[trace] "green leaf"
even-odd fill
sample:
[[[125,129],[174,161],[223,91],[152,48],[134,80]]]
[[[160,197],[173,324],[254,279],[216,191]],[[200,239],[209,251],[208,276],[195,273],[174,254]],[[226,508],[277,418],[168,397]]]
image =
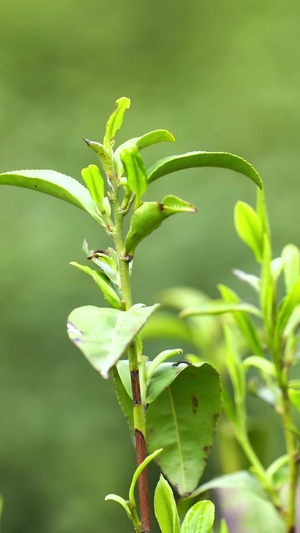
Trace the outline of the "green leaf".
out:
[[[159,481],[155,490],[154,499],[154,505],[155,515],[160,527],[161,533],[180,533],[180,527],[179,518],[177,510],[176,504],[172,490],[170,486],[161,474]]]
[[[270,241],[271,239],[269,222],[266,203],[265,196],[264,188],[260,188],[262,189],[257,189],[257,194],[256,211],[260,219],[263,229],[264,233],[266,233]]]
[[[104,196],[105,192],[104,187],[104,182],[99,170],[99,168],[95,165],[90,165],[81,171],[82,178],[83,178],[94,202],[98,205],[100,211],[105,211],[103,205]]]
[[[132,148],[130,147],[135,146],[140,150],[160,142],[174,142],[175,138],[169,131],[161,129],[162,130],[156,130],[143,135],[143,136],[133,138],[128,140],[117,148],[113,156],[114,165],[119,177],[123,174],[123,167],[121,161],[120,155],[122,151],[126,148]]]
[[[261,288],[260,301],[263,317],[265,329],[267,333],[269,343],[272,341],[273,319],[272,312],[273,308],[274,288],[271,269],[271,247],[269,239],[266,233],[264,237],[263,259],[261,269]]]
[[[65,201],[82,209],[87,212],[103,226],[103,221],[100,215],[96,204],[92,199],[87,189],[74,179],[68,176],[52,170],[19,170],[0,174],[0,185],[11,185],[39,191]]]
[[[151,376],[156,368],[161,364],[167,360],[169,358],[175,356],[173,355],[178,355],[183,353],[183,349],[175,349],[173,350],[166,350],[162,352],[154,358],[154,360],[150,362],[149,366],[147,367],[146,376],[146,381],[149,381]]]
[[[297,305],[294,309],[289,318],[283,332],[283,336],[285,339],[299,326],[300,322],[300,305]]]
[[[185,310],[179,314],[182,317],[193,316],[212,315],[216,315],[228,313],[235,313],[239,312],[248,313],[261,318],[261,313],[259,309],[251,304],[246,303],[242,302],[236,303],[225,302],[222,300],[212,300],[194,309],[189,310]]]
[[[242,363],[245,370],[246,370],[251,367],[254,367],[259,369],[262,373],[266,373],[268,375],[275,377],[275,368],[274,364],[270,361],[262,357],[256,356],[250,356],[245,359],[244,359]]]
[[[238,354],[236,350],[234,338],[233,334],[229,326],[225,324],[224,326],[224,330],[226,346],[226,360],[228,372],[233,386],[235,401],[236,405],[243,408],[242,404],[244,400],[246,392],[246,388],[245,377],[242,368],[241,362]]]
[[[250,348],[253,353],[262,357],[264,356],[264,352],[259,339],[257,335],[255,326],[251,318],[245,313],[234,313],[233,315],[236,323],[243,335]],[[224,301],[228,303],[237,304],[241,303],[241,301],[237,294],[229,288],[219,283],[218,288]]]
[[[114,284],[119,285],[120,280],[119,277],[119,265],[115,262],[119,259],[111,254],[115,251],[110,248],[108,251],[94,251],[92,250],[87,252],[87,259],[91,261],[111,280]]]
[[[181,527],[180,533],[210,533],[212,529],[214,523],[215,511],[214,506],[212,502],[207,500],[203,500],[198,502],[191,507],[186,515],[186,516]]]
[[[169,363],[163,363],[153,372],[150,382],[155,379],[155,375],[158,371],[162,382],[162,367],[164,366],[168,378],[169,378],[167,365],[179,373],[169,386],[162,387],[162,392],[156,397],[156,401],[149,404],[147,411],[147,445],[149,452],[161,447],[163,451],[156,460],[160,468],[180,495],[187,495],[195,488],[204,469],[210,453],[217,419],[220,413],[221,391],[220,379],[216,370],[207,363],[196,365],[182,365],[183,371]],[[151,391],[149,385],[149,396]]]
[[[106,129],[103,143],[106,149],[110,152],[114,144],[115,137],[123,122],[125,112],[130,106],[130,99],[125,97],[121,97],[116,101],[117,107],[108,120],[106,125]]]
[[[148,181],[151,182],[167,174],[181,170],[196,167],[216,167],[229,169],[240,173],[246,176],[256,183],[260,189],[262,186],[262,182],[259,175],[252,165],[243,159],[230,153],[211,152],[199,151],[164,158],[158,161],[147,171],[148,175]]]
[[[125,241],[125,250],[124,255],[133,256],[136,246],[147,236],[160,226],[165,219],[177,213],[183,212],[192,213],[196,211],[196,209],[193,205],[174,196],[167,196],[163,199],[163,203],[153,202],[144,202],[134,213],[131,219],[130,228]]]
[[[289,388],[288,393],[290,400],[296,408],[299,413],[300,411],[300,390]]]
[[[70,264],[76,267],[89,275],[95,282],[102,292],[105,299],[111,307],[117,309],[121,309],[121,302],[120,295],[116,286],[114,288],[107,276],[101,272],[92,269],[86,266],[84,266],[76,262],[71,262]]]
[[[229,529],[228,528],[225,520],[223,518],[220,523],[220,533],[229,533]]]
[[[132,520],[132,515],[131,510],[127,502],[121,497],[117,495],[113,494],[109,494],[105,497],[105,501],[110,501],[108,500],[114,501],[118,503],[124,508],[129,519]]]
[[[135,208],[138,208],[140,205],[142,196],[146,192],[148,184],[147,179],[147,175],[143,160],[139,153],[138,149],[135,145],[129,149],[124,149],[121,153],[121,158],[127,179],[127,183],[129,188],[135,193],[136,197]]]
[[[252,207],[246,203],[240,201],[236,203],[234,214],[234,221],[237,232],[241,240],[248,245],[254,254],[257,261],[261,264],[263,252],[263,240],[264,234],[262,225],[259,217]]]
[[[254,288],[254,289],[258,294],[260,291],[261,283],[260,278],[254,275],[249,274],[243,271],[238,269],[234,269],[233,272],[236,277],[241,280],[244,281]]]
[[[291,290],[294,284],[298,278],[300,274],[300,252],[298,248],[292,244],[288,244],[290,245],[285,246],[282,252],[282,256],[284,263],[283,270],[284,268],[284,277],[287,294]]]
[[[165,340],[168,339],[173,339],[184,342],[191,342],[191,330],[188,324],[184,322],[179,320],[174,314],[163,311],[159,311],[159,312],[152,316],[143,329],[141,335],[144,340],[159,339],[161,338]]]
[[[287,464],[288,464],[289,458],[290,457],[286,454],[278,458],[273,462],[271,464],[266,471],[267,476],[271,479],[272,479],[275,474],[284,466]]]
[[[189,497],[197,497],[201,495],[209,490],[220,489],[227,489],[246,490],[254,493],[261,498],[268,500],[268,496],[254,476],[254,475],[249,472],[245,471],[240,471],[233,473],[224,475],[216,478],[202,485],[193,492]]]
[[[234,404],[226,388],[224,387],[223,386],[222,395],[222,399],[223,409],[227,417],[232,423],[235,427],[237,424],[237,418]]]
[[[300,276],[295,283],[290,291],[284,299],[278,313],[277,319],[275,327],[275,335],[274,333],[275,342],[274,346],[279,346],[281,336],[294,310],[300,303]]]
[[[154,451],[151,455],[147,456],[142,462],[136,469],[133,476],[129,491],[129,500],[134,507],[135,505],[135,500],[134,493],[136,484],[141,473],[151,461],[159,455],[162,451],[162,449],[159,449]]]
[[[121,381],[119,370],[116,368],[123,362],[127,363],[127,367],[126,369],[128,373],[129,377],[129,384],[131,389],[130,377],[128,361],[120,360],[116,366],[112,368],[112,373],[117,399],[131,431],[133,434],[134,430],[133,411],[132,394],[131,390],[127,391],[122,380]],[[131,392],[131,395],[128,393]]]
[[[108,372],[117,362],[132,342],[152,313],[158,308],[157,304],[150,307],[143,307],[139,304],[131,308],[126,312],[115,309],[108,309],[89,306],[78,308],[72,311],[68,319],[68,334],[72,342],[81,350],[92,365],[104,378],[108,378]]]
[[[111,178],[113,174],[113,161],[110,152],[100,143],[86,139],[84,139],[84,140],[88,147],[92,149],[97,155],[101,163],[103,170],[108,177]]]

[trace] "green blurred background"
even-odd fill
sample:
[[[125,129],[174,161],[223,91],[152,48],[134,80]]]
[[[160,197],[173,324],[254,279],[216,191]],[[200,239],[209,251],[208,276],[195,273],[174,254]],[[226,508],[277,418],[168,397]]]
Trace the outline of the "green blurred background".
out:
[[[106,121],[119,96],[130,96],[132,103],[118,141],[158,128],[168,128],[176,136],[177,144],[159,145],[143,153],[149,166],[159,157],[194,150],[230,151],[248,159],[259,171],[265,182],[276,254],[288,241],[300,245],[299,224],[300,100],[300,6],[298,1],[255,0],[171,1],[142,1],[16,0],[2,0],[0,41],[1,171],[25,168],[53,168],[79,179],[81,168],[96,161],[82,141],[82,137],[101,141]],[[126,495],[135,460],[129,433],[114,396],[111,380],[104,383],[67,339],[65,330],[66,316],[75,306],[103,303],[92,282],[68,263],[84,259],[80,248],[85,237],[92,248],[105,248],[109,241],[87,214],[54,199],[16,188],[2,187],[0,197],[0,308],[1,312],[0,403],[0,490],[4,496],[3,533],[35,532],[62,533],[132,531],[121,507],[103,501],[108,491]],[[216,284],[222,282],[237,286],[230,271],[235,267],[253,271],[252,256],[235,235],[232,212],[237,198],[254,203],[256,187],[245,178],[228,171],[201,169],[168,176],[152,185],[147,197],[159,200],[166,194],[176,194],[198,206],[198,214],[174,217],[140,246],[135,262],[133,289],[135,301],[152,304],[158,291],[175,285],[196,286],[216,298]],[[272,422],[262,422],[270,431],[266,462],[282,451]],[[151,474],[153,484],[158,475],[155,468]],[[147,353],[154,355],[151,345]]]

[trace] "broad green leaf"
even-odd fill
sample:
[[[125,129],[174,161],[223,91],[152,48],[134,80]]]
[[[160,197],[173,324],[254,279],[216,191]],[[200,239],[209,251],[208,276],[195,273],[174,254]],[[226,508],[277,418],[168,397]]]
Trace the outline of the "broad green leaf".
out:
[[[158,161],[147,171],[148,175],[148,181],[151,182],[167,174],[181,170],[196,167],[216,167],[228,169],[238,172],[249,178],[257,184],[259,188],[262,188],[262,182],[259,175],[252,165],[243,159],[235,155],[228,153],[198,151],[164,158]]]
[[[248,245],[254,254],[257,261],[261,264],[263,252],[263,238],[264,234],[262,225],[259,217],[252,207],[245,202],[237,201],[234,212],[234,221],[237,232],[241,240]]]
[[[113,156],[114,165],[119,177],[123,172],[123,167],[121,161],[120,155],[122,151],[126,148],[132,148],[130,147],[135,146],[140,150],[160,142],[174,142],[175,138],[169,131],[161,129],[150,132],[142,136],[130,139],[119,146],[116,150]]]
[[[147,179],[147,175],[143,160],[139,153],[137,146],[133,146],[129,149],[124,149],[121,153],[121,158],[127,180],[128,187],[135,193],[136,198],[135,205],[135,209],[140,206],[142,196],[146,192],[148,184]]]
[[[160,474],[160,478],[155,490],[154,499],[154,505],[155,515],[160,527],[161,533],[180,533],[180,526],[178,514],[176,504],[172,490],[170,486],[166,480]]]
[[[76,262],[70,262],[71,265],[76,267],[89,275],[95,282],[102,292],[105,299],[111,307],[117,309],[121,309],[121,298],[118,290],[116,286],[114,287],[106,275],[101,272],[92,269],[86,266],[84,266]]]
[[[216,370],[207,363],[197,365],[181,365],[185,368],[181,371],[176,367],[172,367],[179,372],[175,380],[160,393],[155,402],[150,403],[147,410],[147,446],[150,453],[156,449],[162,447],[163,451],[156,460],[163,473],[169,480],[178,493],[185,496],[194,490],[204,469],[210,453],[217,419],[220,412],[221,390],[220,379]],[[165,363],[158,367],[152,375],[153,380],[156,372],[160,371],[162,366],[169,363]]]
[[[236,303],[225,302],[224,300],[212,300],[194,309],[189,310],[185,310],[179,314],[182,317],[195,316],[208,315],[216,315],[228,313],[235,313],[239,312],[248,313],[261,318],[261,314],[260,310],[256,307],[254,305],[242,302]]]
[[[124,508],[129,519],[132,520],[132,517],[131,510],[127,502],[121,497],[117,495],[113,494],[109,494],[105,497],[105,501],[114,501],[118,503]]]
[[[220,523],[220,533],[229,533],[229,529],[228,528],[225,520],[223,518]]]
[[[284,263],[283,270],[284,268],[284,277],[287,294],[291,290],[294,284],[298,278],[300,274],[300,252],[298,248],[292,244],[288,244],[290,245],[285,246],[282,252],[282,256]]]
[[[284,299],[278,313],[277,319],[275,327],[275,342],[274,346],[279,346],[281,336],[294,310],[300,303],[300,277],[299,277],[287,295]]]
[[[212,502],[207,500],[203,500],[198,502],[191,507],[186,515],[186,516],[181,527],[180,533],[210,533],[212,529],[214,522],[215,514],[215,510],[214,506]]]
[[[243,334],[245,339],[253,353],[262,357],[264,356],[264,352],[259,339],[257,335],[255,326],[251,318],[245,313],[234,313],[233,315],[236,323],[239,328]],[[229,288],[219,283],[218,288],[224,301],[228,303],[236,304],[240,304],[241,301],[237,294]]]
[[[274,288],[271,269],[271,247],[269,239],[266,233],[264,237],[263,259],[261,269],[261,288],[260,301],[263,317],[265,329],[267,333],[269,343],[272,342],[273,320],[273,308]]]
[[[252,275],[238,269],[234,269],[233,272],[236,277],[241,280],[244,281],[254,288],[257,293],[261,292],[260,291],[261,283],[260,278],[254,275]]]
[[[193,205],[174,196],[167,196],[163,199],[163,203],[153,202],[144,202],[134,213],[131,219],[130,228],[125,241],[125,250],[124,255],[133,256],[136,246],[147,236],[157,229],[166,218],[180,212],[194,213],[196,209]]]
[[[117,107],[116,109],[109,118],[106,125],[106,129],[103,143],[106,149],[110,152],[114,144],[115,137],[123,122],[125,112],[130,106],[130,99],[125,97],[121,97],[116,101]]]
[[[65,201],[78,207],[86,211],[103,226],[103,221],[100,215],[96,204],[92,199],[89,191],[76,180],[68,176],[52,170],[19,170],[0,174],[0,185],[11,185],[25,188],[45,193]]]
[[[99,170],[99,168],[95,165],[90,165],[81,171],[82,177],[84,180],[93,200],[98,206],[101,212],[105,211],[103,205],[104,196],[105,192],[104,187],[104,182]]]
[[[268,500],[268,497],[261,485],[256,479],[253,474],[247,471],[239,471],[234,473],[221,476],[214,479],[202,485],[193,492],[189,497],[197,497],[201,495],[209,490],[220,489],[235,489],[240,491],[243,490],[251,491],[261,498]]]
[[[275,368],[274,364],[270,361],[262,357],[256,356],[250,356],[245,359],[244,359],[242,363],[245,370],[246,370],[251,367],[254,367],[258,369],[263,373],[265,373],[271,376],[275,377]]]
[[[158,308],[157,304],[150,307],[143,307],[139,304],[125,312],[114,309],[99,308],[94,306],[87,306],[75,309],[69,316],[68,321],[68,334],[71,340],[83,353],[92,365],[104,378],[108,378],[108,372],[117,362],[132,342],[152,313]]]
[[[101,163],[103,170],[110,179],[113,175],[113,161],[110,152],[100,143],[86,139],[84,139],[84,140],[88,147],[92,149],[97,155]]]

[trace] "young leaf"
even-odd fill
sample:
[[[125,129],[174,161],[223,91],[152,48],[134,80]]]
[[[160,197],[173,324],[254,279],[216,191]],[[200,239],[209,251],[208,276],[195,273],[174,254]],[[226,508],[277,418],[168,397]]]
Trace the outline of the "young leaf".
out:
[[[250,317],[245,313],[234,313],[233,315],[236,323],[239,328],[243,334],[246,341],[249,345],[251,350],[253,353],[262,357],[264,356],[264,352],[259,339],[256,332],[256,329]],[[229,288],[222,284],[219,284],[218,287],[224,301],[228,303],[239,304],[241,301],[237,294]]]
[[[101,272],[92,269],[86,266],[84,266],[76,262],[71,262],[70,264],[76,267],[91,276],[102,292],[105,299],[111,307],[117,309],[121,309],[121,302],[120,295],[117,289],[118,288],[113,286],[107,276]]]
[[[288,244],[290,245],[285,246],[282,252],[282,256],[284,263],[283,270],[284,268],[284,277],[287,294],[291,290],[295,282],[298,278],[300,274],[300,252],[298,248],[292,244]]]
[[[86,168],[82,169],[81,174],[84,180],[93,200],[98,206],[101,212],[105,211],[103,206],[104,194],[105,194],[104,187],[104,182],[99,170],[99,168],[95,165],[90,165]]]
[[[118,503],[124,508],[129,519],[132,520],[132,515],[131,510],[127,502],[121,497],[117,495],[113,494],[109,494],[105,497],[105,501],[114,501]]]
[[[266,233],[264,239],[263,255],[263,259],[261,269],[261,289],[260,300],[264,323],[265,329],[267,333],[269,343],[272,342],[273,320],[272,312],[273,308],[274,287],[271,270],[271,247],[269,239]]]
[[[283,336],[285,339],[299,326],[300,322],[300,305],[297,305],[294,309],[289,318],[283,332]]]
[[[123,174],[123,167],[121,161],[120,155],[122,151],[126,148],[130,148],[135,145],[139,150],[141,150],[154,144],[162,142],[174,142],[175,140],[174,136],[168,131],[163,129],[161,130],[157,130],[147,133],[142,136],[130,139],[124,143],[119,146],[116,150],[113,156],[113,160],[115,168],[119,177]]]
[[[236,277],[241,280],[244,281],[254,288],[257,293],[259,293],[261,285],[260,278],[254,275],[248,274],[245,272],[238,269],[234,269],[233,272]]]
[[[214,524],[215,510],[214,506],[212,502],[207,500],[203,500],[198,502],[192,506],[186,515],[181,528],[180,533],[210,533]]]
[[[158,161],[147,171],[149,183],[167,174],[181,170],[196,167],[216,167],[229,169],[240,173],[249,178],[257,184],[259,188],[262,188],[262,182],[259,175],[253,166],[243,159],[230,153],[208,152],[201,151],[199,152],[193,152],[164,158]]]
[[[223,518],[220,523],[220,533],[229,533],[229,531],[225,520]]]
[[[160,226],[163,221],[170,216],[180,212],[194,213],[196,210],[195,206],[174,196],[168,196],[163,199],[163,203],[153,202],[145,202],[136,210],[131,219],[130,228],[125,241],[125,250],[124,255],[133,256],[137,245],[147,236]]]
[[[245,370],[246,370],[251,367],[254,367],[260,370],[261,372],[271,376],[275,377],[275,368],[274,364],[270,361],[262,357],[256,356],[250,356],[243,360],[242,364]]]
[[[162,533],[180,533],[180,527],[179,518],[177,510],[176,504],[172,490],[170,486],[161,474],[159,481],[155,490],[154,499],[154,505],[155,515],[160,527]]]
[[[239,201],[236,204],[234,212],[234,221],[237,232],[242,241],[246,243],[253,252],[257,261],[261,264],[263,251],[263,238],[264,234],[262,225],[259,217],[255,211],[247,203]]]
[[[154,358],[154,360],[150,362],[149,366],[147,367],[146,374],[146,381],[149,381],[150,378],[156,368],[161,364],[171,357],[175,356],[173,355],[178,355],[183,353],[183,349],[176,349],[172,350],[166,350],[162,352]]]
[[[221,390],[220,379],[216,370],[207,363],[197,365],[182,365],[183,369],[168,387],[164,386],[156,401],[149,404],[147,411],[147,444],[149,452],[161,447],[163,451],[157,459],[158,465],[180,495],[187,495],[194,490],[205,467],[210,453],[217,419],[220,412]],[[150,379],[154,379],[156,371],[162,373],[162,367],[166,368],[169,363],[165,363],[157,368]],[[179,369],[175,366],[173,370]]]
[[[151,461],[159,455],[162,451],[162,449],[158,449],[144,459],[142,462],[136,469],[133,476],[129,491],[129,500],[134,507],[135,505],[135,500],[134,493],[136,484],[141,473]]]
[[[84,210],[88,213],[101,224],[103,225],[103,221],[98,211],[97,205],[92,199],[87,189],[74,179],[68,176],[52,170],[19,170],[0,174],[0,185],[11,185],[39,191],[63,200]]]
[[[143,160],[139,153],[138,149],[135,145],[129,149],[124,149],[121,153],[121,158],[127,180],[128,187],[134,192],[136,197],[135,206],[136,210],[140,205],[142,196],[146,192],[148,184],[147,179],[147,175]]]
[[[125,97],[121,97],[116,101],[117,107],[108,120],[107,124],[103,143],[106,149],[110,152],[114,144],[115,137],[123,122],[125,112],[130,106],[130,99]]]
[[[236,313],[240,312],[244,313],[248,313],[261,318],[261,313],[259,309],[253,305],[243,302],[236,303],[226,302],[222,300],[212,300],[194,309],[189,310],[185,310],[180,313],[181,317],[195,316],[210,315],[216,315],[228,313]]]
[[[119,285],[119,277],[118,266],[108,250],[107,252],[99,251],[88,251],[86,255],[88,260],[92,261],[102,271],[114,284]]]
[[[280,309],[278,313],[277,322],[276,320],[274,339],[275,337],[275,346],[279,346],[281,336],[294,310],[300,303],[300,276],[294,284],[290,291],[284,299]]]
[[[88,147],[92,149],[97,155],[98,156],[105,174],[110,178],[112,177],[113,173],[113,161],[110,152],[100,143],[86,139],[84,139],[84,140]]]
[[[241,362],[238,354],[236,350],[235,345],[234,338],[231,330],[225,323],[224,328],[226,347],[226,361],[229,375],[232,382],[234,392],[235,402],[237,406],[241,406],[241,404],[244,400],[246,392],[246,388],[245,377],[242,368]]]
[[[296,408],[299,413],[300,411],[300,390],[289,388],[288,393],[290,399],[293,404]]]
[[[83,353],[95,369],[106,379],[109,371],[117,362],[134,339],[153,312],[158,308],[157,304],[150,307],[143,307],[139,305],[134,306],[125,312],[114,309],[99,308],[92,306],[87,306],[75,309],[69,316],[68,321],[68,334],[70,339]]]

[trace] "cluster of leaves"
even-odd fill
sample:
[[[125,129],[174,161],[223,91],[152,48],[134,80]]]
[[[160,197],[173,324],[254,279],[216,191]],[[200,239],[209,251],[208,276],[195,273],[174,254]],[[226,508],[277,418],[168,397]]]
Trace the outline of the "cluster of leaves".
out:
[[[177,317],[165,312],[160,316],[161,327],[171,337],[176,336],[193,343],[198,351],[203,354],[210,350],[215,350],[215,361],[220,364],[223,373],[228,372],[233,390],[233,402],[227,389],[223,390],[223,407],[228,418],[233,425],[236,437],[250,462],[252,474],[248,474],[245,487],[258,493],[253,474],[262,486],[261,498],[269,498],[289,528],[294,526],[294,502],[297,483],[300,443],[300,432],[293,418],[294,409],[300,413],[300,381],[291,375],[299,361],[300,289],[300,250],[292,243],[284,247],[280,256],[273,259],[269,224],[263,191],[258,191],[256,210],[244,202],[237,202],[234,214],[235,227],[240,238],[251,250],[260,268],[260,275],[249,274],[240,270],[234,270],[235,276],[250,287],[257,299],[257,305],[243,301],[236,292],[224,285],[218,285],[221,297],[217,300],[210,300],[200,292],[177,289],[165,291],[160,298],[164,304],[180,311],[180,317],[186,319],[179,328]],[[248,437],[246,401],[247,393],[254,394],[273,408],[281,419],[286,442],[286,452],[265,469],[257,456]],[[232,488],[239,478],[245,480],[245,473],[241,472],[231,476],[221,476],[206,488]],[[157,335],[154,318],[145,330],[145,337],[153,338]],[[287,507],[281,492],[286,483],[289,488],[289,502]],[[199,356],[189,356],[190,361],[202,360]],[[211,338],[205,337],[208,329]],[[223,340],[219,337],[223,329]]]
[[[128,502],[115,495],[109,495],[124,507],[136,530],[141,531],[141,525],[135,508],[134,489],[138,477],[150,460],[155,459],[179,495],[186,497],[195,491],[209,456],[217,419],[220,413],[221,395],[220,377],[216,369],[209,363],[199,362],[192,364],[166,362],[170,357],[182,353],[181,348],[161,352],[151,363],[143,353],[143,348],[139,333],[159,306],[132,305],[128,275],[137,246],[169,217],[179,213],[195,213],[195,206],[175,196],[168,195],[160,202],[142,200],[149,185],[155,180],[173,172],[194,167],[212,166],[230,169],[246,176],[261,188],[261,180],[255,169],[243,159],[228,153],[193,152],[169,157],[157,161],[150,169],[146,170],[140,151],[156,143],[174,141],[173,135],[166,130],[157,130],[129,140],[114,150],[116,135],[122,124],[125,112],[131,106],[128,97],[117,100],[117,108],[109,118],[102,143],[85,139],[87,144],[99,158],[100,167],[93,164],[81,171],[86,187],[71,177],[49,170],[31,170],[8,172],[0,175],[0,184],[20,186],[52,195],[84,210],[98,222],[112,239],[115,246],[104,250],[90,250],[85,241],[84,252],[95,268],[77,263],[71,263],[90,276],[96,283],[110,307],[85,306],[74,310],[68,318],[68,333],[71,340],[83,353],[92,366],[106,379],[112,372],[119,402],[132,430],[137,430],[136,403],[131,385],[132,369],[139,373],[142,415],[147,420],[145,436],[150,456],[141,463],[133,476]],[[214,518],[213,505],[206,501],[195,504],[188,512],[180,528],[173,492],[165,479],[161,477],[155,495],[155,512],[163,533],[196,531],[202,533],[211,531]],[[243,317],[243,328],[252,332],[247,312],[260,317],[260,311],[253,306],[235,301],[235,296],[224,289],[222,302],[214,305],[218,312],[233,311],[240,325]],[[271,321],[269,278],[263,282],[263,314]],[[241,383],[232,358],[232,376],[240,395]],[[127,235],[123,235],[123,219],[129,212],[131,217]],[[260,249],[263,256],[264,272],[267,277],[269,255]],[[265,218],[260,214],[259,222],[267,235]],[[278,339],[287,326],[286,321],[282,319]],[[133,346],[137,357],[137,369],[131,355]],[[129,359],[120,360],[128,349]],[[225,522],[221,532],[227,532]],[[137,421],[143,429],[145,422]],[[198,309],[193,314],[204,312]]]

